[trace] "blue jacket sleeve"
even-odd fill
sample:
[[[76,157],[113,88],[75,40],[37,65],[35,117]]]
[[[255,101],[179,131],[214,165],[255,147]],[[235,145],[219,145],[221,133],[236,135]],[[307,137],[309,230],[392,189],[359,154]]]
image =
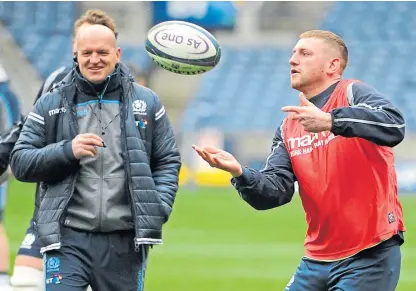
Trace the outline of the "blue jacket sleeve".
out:
[[[333,109],[330,113],[332,117],[332,132],[336,135],[347,137],[358,137],[366,139],[379,145],[393,147],[400,143],[403,139],[405,134],[405,122],[402,113],[384,96],[373,88],[363,83],[358,82],[352,84],[348,91],[348,97],[350,106]]]
[[[290,159],[281,135],[281,126],[276,132],[273,142],[271,152],[266,161],[265,167],[259,171],[244,167],[242,176],[230,179],[233,185],[243,199],[254,208],[258,210],[265,210],[284,205],[292,200],[295,189],[294,184],[296,180],[292,167]]]
[[[178,188],[179,173],[181,166],[181,157],[176,142],[173,130],[164,107],[160,102],[158,97],[153,93],[155,100],[155,110],[153,118],[154,128],[152,142],[152,149],[151,164],[153,179],[154,180],[156,189],[165,208],[166,220],[167,221],[171,213]]]
[[[4,173],[7,169],[9,165],[9,161],[11,153],[16,142],[19,136],[23,126],[24,121],[24,117],[22,115],[20,119],[20,120],[14,124],[13,125],[13,126],[1,135],[0,140],[0,174]]]
[[[11,154],[10,161],[10,165],[14,175],[17,179],[23,182],[45,182],[52,183],[62,179],[75,169],[73,167],[79,165],[79,161],[74,157],[72,150],[72,142],[66,140],[56,143],[48,143],[46,139],[46,129],[48,124],[47,115],[42,105],[48,95],[43,95],[36,103],[31,111],[28,115],[20,134]]]

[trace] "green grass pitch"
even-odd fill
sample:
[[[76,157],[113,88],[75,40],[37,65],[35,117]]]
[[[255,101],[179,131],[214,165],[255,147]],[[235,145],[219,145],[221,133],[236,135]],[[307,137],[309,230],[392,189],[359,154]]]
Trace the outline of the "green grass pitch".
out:
[[[295,196],[292,202],[283,207],[267,211],[257,211],[251,208],[238,196],[237,192],[230,188],[222,189],[205,188],[194,191],[181,189],[178,194],[173,213],[169,221],[164,228],[164,244],[153,248],[149,261],[146,282],[146,291],[168,290],[173,291],[204,291],[257,290],[268,291],[283,290],[296,268],[303,253],[303,242],[306,224],[299,197]],[[25,184],[11,181],[5,215],[5,225],[10,242],[12,263],[33,211],[34,195],[34,184]],[[403,258],[401,277],[397,291],[416,291],[416,210],[416,196],[404,196],[400,198],[403,204],[407,229],[406,242],[402,248]]]

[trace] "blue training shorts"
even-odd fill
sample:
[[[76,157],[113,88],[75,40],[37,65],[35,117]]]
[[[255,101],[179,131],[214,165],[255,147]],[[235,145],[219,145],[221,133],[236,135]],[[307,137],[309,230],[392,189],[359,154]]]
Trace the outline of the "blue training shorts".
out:
[[[41,259],[43,258],[43,256],[40,252],[40,246],[37,234],[34,227],[34,223],[33,219],[32,219],[29,226],[27,230],[24,238],[20,246],[18,253],[18,255],[24,255],[33,257]]]
[[[303,258],[295,273],[284,290],[287,291],[394,291],[398,283],[401,266],[401,260],[400,239],[394,237],[372,248],[363,251],[351,257],[341,260],[333,262],[322,262]]]

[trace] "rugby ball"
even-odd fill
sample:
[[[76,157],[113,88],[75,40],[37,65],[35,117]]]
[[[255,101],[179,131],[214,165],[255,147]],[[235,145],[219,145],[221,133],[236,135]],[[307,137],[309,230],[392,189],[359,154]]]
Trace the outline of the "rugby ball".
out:
[[[219,62],[221,55],[221,50],[217,40],[208,31],[197,25],[182,21],[166,21],[152,27],[148,32],[145,47],[148,54],[157,65],[164,69],[174,73],[188,75],[195,75],[207,72],[214,68]]]

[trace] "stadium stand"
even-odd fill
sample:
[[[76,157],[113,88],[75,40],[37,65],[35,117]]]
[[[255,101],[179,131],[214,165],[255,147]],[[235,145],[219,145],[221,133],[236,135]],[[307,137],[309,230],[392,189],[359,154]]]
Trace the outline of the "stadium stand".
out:
[[[288,59],[290,55],[290,50],[281,50],[274,48],[244,48],[240,49],[224,48],[224,54],[219,66],[203,78],[202,84],[184,115],[182,125],[184,130],[193,130],[203,127],[218,128],[226,132],[240,132],[254,130],[274,130],[284,116],[281,112],[281,107],[296,100],[297,93],[290,88]],[[412,113],[416,108],[416,103],[413,96],[416,87],[414,58],[410,57],[415,48],[416,33],[414,12],[416,8],[416,2],[336,2],[328,12],[320,27],[336,32],[346,40],[350,53],[350,61],[344,77],[359,79],[373,86],[388,96],[403,110],[409,130],[416,130],[416,117]]]
[[[250,130],[273,130],[283,117],[280,108],[292,102],[297,94],[289,87],[288,64],[290,51],[270,47],[254,48],[242,48],[224,47],[222,59],[219,66],[203,77],[202,83],[184,114],[181,125],[184,130],[192,130],[203,127],[214,127],[225,131],[240,132]],[[409,57],[416,45],[410,41],[416,40],[416,32],[413,27],[416,21],[412,13],[416,7],[416,2],[336,2],[328,12],[322,23],[321,28],[336,32],[346,40],[350,51],[350,61],[345,76],[360,79],[373,86],[390,97],[403,109],[410,130],[416,129],[416,118],[411,114],[416,107],[416,103],[412,95],[416,86],[414,79],[414,58]],[[5,1],[0,12],[0,18],[10,31],[28,59],[43,78],[60,66],[67,66],[71,64],[72,24],[79,14],[77,2],[33,2],[29,1],[11,2]],[[126,46],[121,45],[123,49],[123,59],[142,68],[148,67],[151,62],[142,47]]]
[[[78,8],[79,3],[73,2],[24,1],[20,2],[15,1],[11,2],[2,2],[2,9],[0,11],[0,19],[12,34],[16,42],[22,49],[27,58],[34,66],[42,78],[46,78],[49,74],[61,66],[70,66],[72,61],[71,54],[72,30],[74,20],[79,16],[80,12]],[[145,53],[143,47],[139,47],[121,44],[123,51],[123,60],[137,65],[141,68],[147,68],[151,61]]]

